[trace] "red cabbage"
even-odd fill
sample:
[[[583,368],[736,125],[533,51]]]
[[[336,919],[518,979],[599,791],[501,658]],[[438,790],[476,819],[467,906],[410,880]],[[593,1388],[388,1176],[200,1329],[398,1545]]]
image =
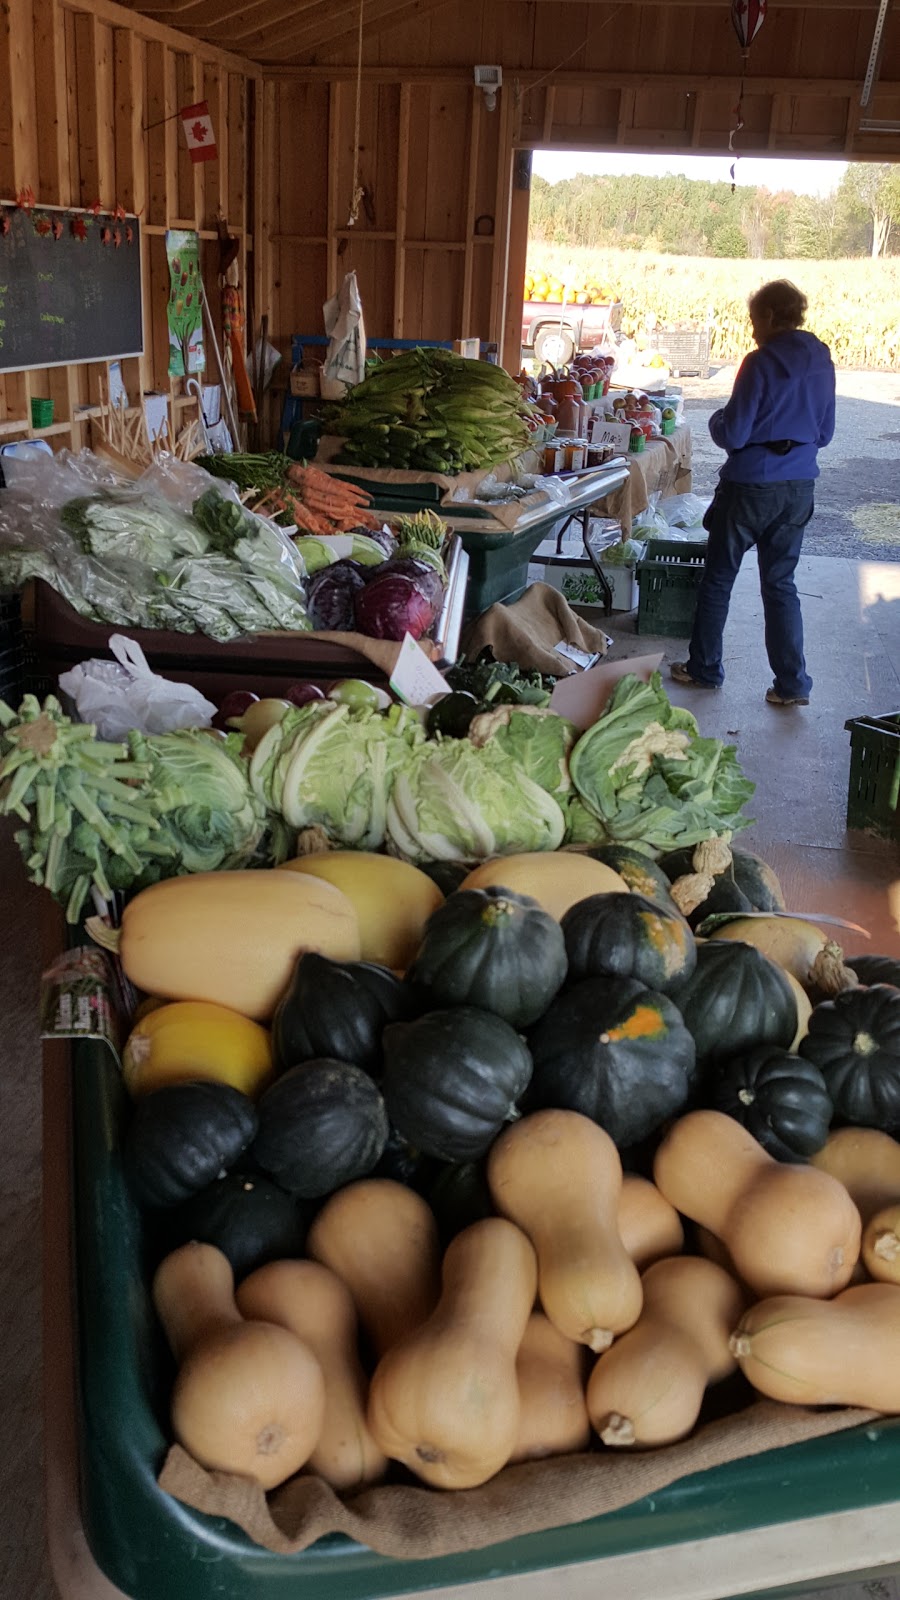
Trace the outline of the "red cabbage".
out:
[[[415,639],[420,638],[431,625],[436,614],[436,607],[421,591],[414,579],[399,573],[386,573],[380,568],[378,577],[370,581],[356,597],[355,614],[358,630],[371,637],[401,641],[407,632]]]
[[[348,558],[337,562],[317,573],[310,582],[307,589],[308,613],[315,629],[348,631],[354,629],[354,604],[356,596],[365,586],[366,577],[358,564]]]
[[[440,573],[431,563],[412,556],[397,556],[375,569],[379,577],[389,574],[395,574],[410,578],[422,594],[438,609],[443,598],[444,584]]]

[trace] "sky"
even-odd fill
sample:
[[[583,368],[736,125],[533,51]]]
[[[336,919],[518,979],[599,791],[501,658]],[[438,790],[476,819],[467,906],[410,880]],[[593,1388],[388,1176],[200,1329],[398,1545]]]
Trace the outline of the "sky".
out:
[[[718,156],[628,155],[616,153],[588,153],[577,151],[537,151],[533,158],[533,171],[551,182],[581,174],[616,174],[639,173],[656,176],[678,174],[711,180],[730,181],[731,156],[725,151]],[[739,186],[765,187],[774,192],[787,191],[806,194],[825,194],[837,186],[846,168],[846,163],[840,161],[775,159],[743,157],[737,162],[736,181]]]

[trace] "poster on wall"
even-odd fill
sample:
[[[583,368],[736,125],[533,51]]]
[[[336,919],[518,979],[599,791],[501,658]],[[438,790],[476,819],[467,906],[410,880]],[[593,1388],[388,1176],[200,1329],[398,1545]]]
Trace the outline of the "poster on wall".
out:
[[[196,231],[168,230],[166,234],[166,248],[170,274],[170,290],[167,311],[169,334],[169,376],[182,377],[202,372],[205,367],[202,315],[202,284],[199,256],[199,239]]]

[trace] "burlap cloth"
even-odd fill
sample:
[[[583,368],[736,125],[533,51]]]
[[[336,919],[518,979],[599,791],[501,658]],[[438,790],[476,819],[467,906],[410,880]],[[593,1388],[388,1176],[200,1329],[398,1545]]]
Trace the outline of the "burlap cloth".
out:
[[[510,1466],[481,1488],[452,1493],[404,1484],[380,1486],[343,1499],[319,1478],[298,1475],[267,1496],[247,1478],[204,1470],[178,1445],[170,1449],[158,1481],[163,1490],[198,1511],[231,1520],[258,1544],[280,1554],[297,1553],[327,1534],[341,1533],[385,1556],[402,1559],[426,1558],[473,1550],[551,1528],[577,1524],[635,1502],[680,1479],[733,1461],[843,1430],[871,1420],[878,1414],[856,1409],[813,1411],[760,1400],[737,1415],[708,1423],[683,1443],[644,1453],[600,1451]]]
[[[462,638],[463,653],[472,660],[485,645],[491,645],[497,661],[516,662],[524,671],[536,669],[545,674],[562,677],[580,670],[576,665],[555,652],[555,645],[564,642],[589,653],[606,654],[607,638],[604,632],[579,618],[559,590],[543,583],[537,583],[530,586],[518,601],[511,604],[496,603],[475,620]]]

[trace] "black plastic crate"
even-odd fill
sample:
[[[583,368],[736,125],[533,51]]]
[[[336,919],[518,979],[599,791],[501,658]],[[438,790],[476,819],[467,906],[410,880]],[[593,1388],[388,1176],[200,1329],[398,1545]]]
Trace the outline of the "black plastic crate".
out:
[[[900,838],[900,712],[880,717],[861,717],[849,720],[844,724],[851,741],[851,760],[847,809],[847,827],[876,833],[889,838]]]

